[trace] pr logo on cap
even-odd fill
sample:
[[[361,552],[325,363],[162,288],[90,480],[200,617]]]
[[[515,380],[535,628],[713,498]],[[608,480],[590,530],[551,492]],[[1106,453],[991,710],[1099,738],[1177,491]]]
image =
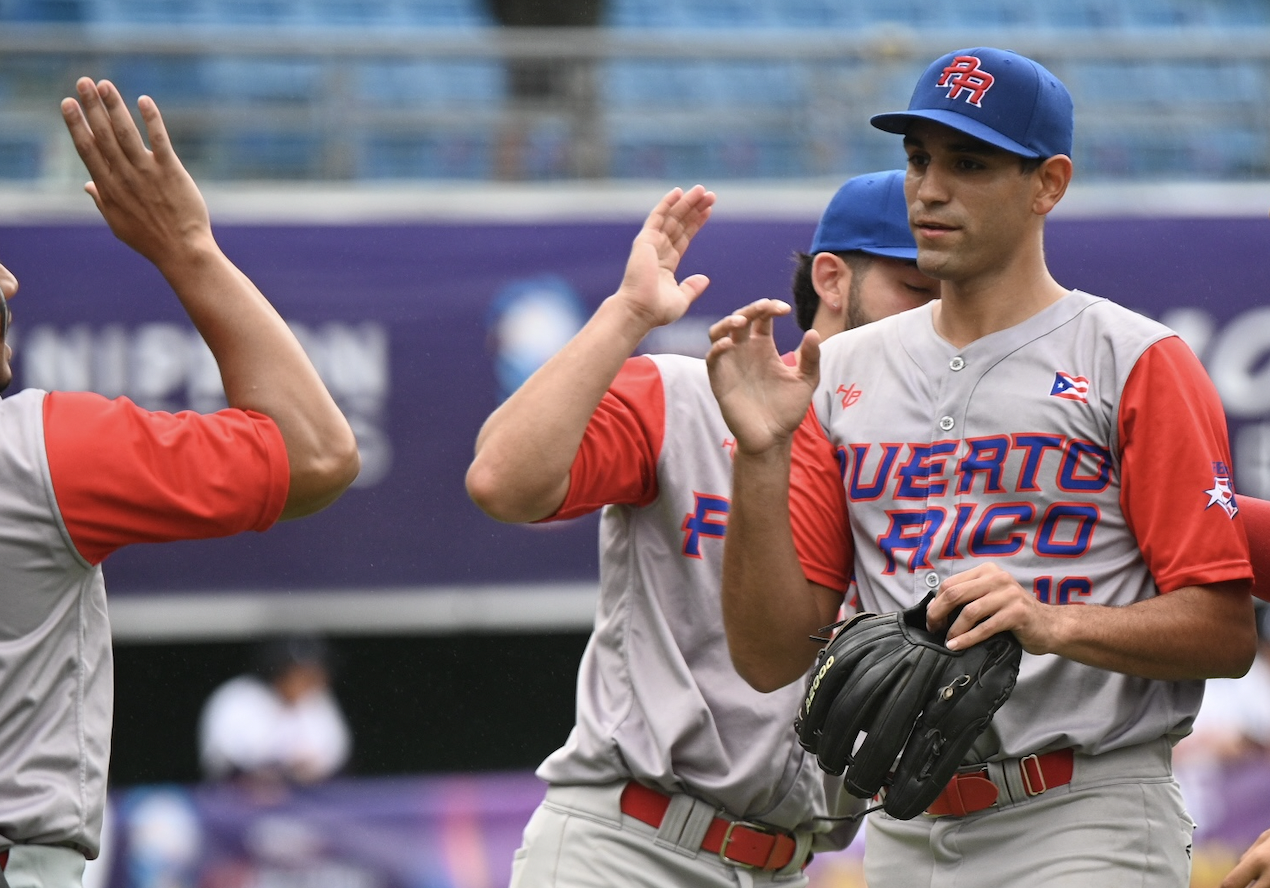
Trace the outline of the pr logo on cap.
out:
[[[976,56],[960,55],[944,68],[937,82],[937,87],[948,88],[948,100],[956,100],[963,92],[967,93],[966,102],[980,108],[983,97],[995,82],[993,76],[980,68],[981,60]]]
[[[1071,157],[1074,120],[1072,97],[1060,80],[1037,62],[1014,52],[991,47],[969,47],[947,53],[929,64],[917,82],[907,110],[873,115],[871,125],[888,132],[906,134],[915,120],[933,121],[1020,156],[1046,158],[1060,154]],[[992,99],[984,101],[989,90]]]

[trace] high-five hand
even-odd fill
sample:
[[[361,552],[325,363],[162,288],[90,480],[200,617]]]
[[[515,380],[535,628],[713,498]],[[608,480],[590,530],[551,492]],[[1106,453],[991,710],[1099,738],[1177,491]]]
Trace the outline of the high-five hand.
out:
[[[156,103],[145,95],[137,101],[151,147],[147,148],[120,92],[110,81],[82,77],[77,82],[78,101],[68,97],[61,102],[62,115],[79,154],[93,179],[85,187],[116,236],[160,268],[183,255],[189,247],[205,248],[212,237],[208,209],[196,185],[175,153]]]
[[[707,358],[713,391],[741,451],[748,453],[762,453],[788,441],[806,414],[819,372],[819,336],[814,330],[806,333],[799,348],[795,366],[787,365],[778,354],[772,334],[773,319],[789,312],[791,307],[781,300],[763,299],[752,303],[715,323],[710,330],[712,346]]]
[[[634,241],[622,282],[615,296],[650,329],[679,320],[710,283],[705,275],[692,275],[680,282],[675,277],[678,266],[692,239],[709,218],[716,196],[700,184],[685,192],[678,188],[667,193],[649,215]]]

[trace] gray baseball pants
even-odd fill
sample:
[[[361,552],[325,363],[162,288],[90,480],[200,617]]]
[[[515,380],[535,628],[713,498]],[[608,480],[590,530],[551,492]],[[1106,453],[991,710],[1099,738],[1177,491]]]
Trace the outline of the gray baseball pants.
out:
[[[1171,746],[1163,740],[1095,756],[1075,755],[1072,782],[1029,798],[1007,775],[1009,769],[1001,768],[990,774],[999,787],[1005,786],[998,806],[962,817],[921,815],[909,821],[898,821],[879,812],[869,815],[865,843],[865,876],[870,888],[1130,888],[1187,888],[1190,881],[1193,825],[1171,770]]]

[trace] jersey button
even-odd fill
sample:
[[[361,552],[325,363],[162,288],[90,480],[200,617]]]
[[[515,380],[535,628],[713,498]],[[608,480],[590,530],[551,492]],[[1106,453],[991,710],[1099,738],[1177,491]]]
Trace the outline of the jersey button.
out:
[[[945,432],[950,431],[954,428],[955,422],[951,416],[945,416],[940,419],[938,424],[940,429]]]
[[[951,370],[956,371],[960,371],[965,367],[966,363],[963,357],[957,356],[952,358],[949,364]]]
[[[925,585],[932,590],[939,586],[941,580],[936,572],[930,572],[924,577]]]

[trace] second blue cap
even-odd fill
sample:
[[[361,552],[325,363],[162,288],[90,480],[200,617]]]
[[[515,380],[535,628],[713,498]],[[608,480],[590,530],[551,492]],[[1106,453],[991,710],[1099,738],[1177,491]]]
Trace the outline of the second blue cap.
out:
[[[810,253],[859,251],[889,257],[916,260],[917,248],[908,221],[907,203],[903,191],[905,172],[898,170],[864,174],[854,177],[841,186],[822,215],[811,244]]]

